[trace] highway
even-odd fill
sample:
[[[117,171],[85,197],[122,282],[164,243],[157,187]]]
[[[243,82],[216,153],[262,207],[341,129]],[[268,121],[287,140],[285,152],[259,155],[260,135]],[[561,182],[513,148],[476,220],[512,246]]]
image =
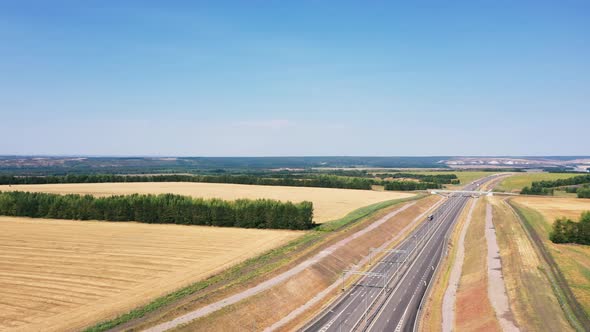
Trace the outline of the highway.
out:
[[[392,251],[385,252],[382,258],[371,265],[367,272],[352,285],[344,285],[345,292],[302,331],[319,331],[323,332],[334,331],[412,331],[422,299],[445,249],[445,240],[469,199],[469,195],[457,193],[450,193],[443,203],[432,213],[433,219],[424,221]],[[468,191],[477,189],[481,183],[491,180],[496,176],[490,176],[468,185],[463,189]]]

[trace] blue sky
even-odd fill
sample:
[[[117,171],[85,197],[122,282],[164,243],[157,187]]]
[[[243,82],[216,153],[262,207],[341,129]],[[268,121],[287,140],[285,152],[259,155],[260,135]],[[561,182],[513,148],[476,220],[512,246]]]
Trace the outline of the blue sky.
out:
[[[381,1],[201,1],[0,1],[0,154],[167,155],[202,156],[365,155],[590,155],[588,136],[590,120],[590,1],[413,1],[409,2]]]

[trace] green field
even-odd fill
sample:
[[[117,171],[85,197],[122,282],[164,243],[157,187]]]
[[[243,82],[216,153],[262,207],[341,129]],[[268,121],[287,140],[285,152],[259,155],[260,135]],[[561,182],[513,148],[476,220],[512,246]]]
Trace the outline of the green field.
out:
[[[496,191],[511,192],[516,191],[520,191],[523,187],[527,186],[531,186],[532,182],[537,181],[550,180],[554,180],[573,177],[580,174],[564,173],[521,173],[511,176],[502,181],[496,188]]]

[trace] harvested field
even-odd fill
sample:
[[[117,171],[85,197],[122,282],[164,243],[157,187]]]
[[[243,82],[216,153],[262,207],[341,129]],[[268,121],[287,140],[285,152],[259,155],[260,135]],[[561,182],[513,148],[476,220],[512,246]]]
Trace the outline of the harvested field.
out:
[[[532,182],[537,181],[548,181],[560,179],[569,178],[580,174],[568,173],[518,173],[514,175],[507,178],[499,184],[496,188],[497,191],[508,192],[519,192],[523,187],[527,186],[531,186]]]
[[[312,201],[314,205],[314,221],[320,223],[344,217],[348,213],[361,207],[380,202],[410,197],[416,194],[398,192],[342,189],[295,187],[245,185],[229,184],[168,182],[152,182],[148,183],[111,183],[69,184],[27,185],[0,186],[0,191],[14,190],[66,194],[89,194],[99,196],[131,194],[135,193],[144,194],[152,194],[171,193],[196,197],[211,198],[219,198],[229,200],[244,198],[254,199],[263,198],[297,202],[306,201]]]
[[[538,197],[524,196],[512,199],[517,203],[521,204],[538,211],[545,217],[546,224],[545,228],[550,231],[554,220],[559,217],[567,217],[577,221],[583,211],[590,211],[590,200],[586,199],[553,197],[544,197],[542,196]]]
[[[553,223],[556,218],[565,216],[574,220],[578,220],[582,211],[590,211],[590,200],[573,198],[543,197],[519,197],[513,199],[517,207],[522,207],[532,209],[528,211],[522,209],[523,212],[543,241],[544,245],[554,259],[560,270],[563,274],[576,299],[582,306],[587,315],[590,313],[590,246],[570,244],[554,244],[548,239]]]
[[[29,331],[73,331],[119,314],[146,303],[154,298],[201,279],[222,269],[285,243],[300,236],[304,232],[169,225],[151,225],[135,223],[54,220],[0,217],[0,320],[0,330]]]

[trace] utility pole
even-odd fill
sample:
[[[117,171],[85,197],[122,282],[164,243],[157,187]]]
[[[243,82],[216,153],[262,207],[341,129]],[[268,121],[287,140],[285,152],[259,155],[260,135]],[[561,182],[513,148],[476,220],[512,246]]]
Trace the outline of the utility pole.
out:
[[[379,277],[383,279],[383,284],[384,286],[383,291],[386,292],[385,288],[387,280],[387,275],[384,273],[369,272],[365,272],[350,270],[345,270],[346,273],[371,277]],[[368,310],[369,308],[368,303],[368,299],[369,295],[365,285],[361,285],[365,291],[364,297],[365,307],[364,318],[365,316],[365,323],[369,322],[368,321]]]

